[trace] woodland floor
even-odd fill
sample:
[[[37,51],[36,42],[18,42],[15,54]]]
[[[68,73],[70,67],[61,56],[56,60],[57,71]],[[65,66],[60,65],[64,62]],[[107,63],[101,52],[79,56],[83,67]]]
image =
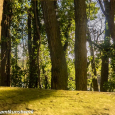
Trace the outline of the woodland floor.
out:
[[[96,92],[84,91],[86,92],[80,91],[74,91],[56,90],[42,90],[34,89],[16,88],[4,87],[0,87],[0,111],[5,111],[9,110],[16,111],[21,111],[21,110],[25,111],[29,111],[33,110],[33,115],[115,115],[115,93],[111,93],[107,92],[107,93],[100,92]],[[27,115],[25,114],[20,114],[23,115]],[[12,115],[16,115],[18,114],[14,114]]]

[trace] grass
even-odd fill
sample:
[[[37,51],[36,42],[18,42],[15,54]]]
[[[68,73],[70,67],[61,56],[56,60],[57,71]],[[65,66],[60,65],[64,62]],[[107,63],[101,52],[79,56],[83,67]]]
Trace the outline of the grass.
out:
[[[11,109],[13,111],[18,111],[22,110],[24,111],[33,110],[33,115],[115,115],[115,93],[108,93],[96,92],[84,91],[86,92],[80,91],[74,91],[56,90],[44,90],[32,89],[16,88],[4,87],[0,87],[0,111],[10,110]],[[12,114],[15,115],[17,114]]]

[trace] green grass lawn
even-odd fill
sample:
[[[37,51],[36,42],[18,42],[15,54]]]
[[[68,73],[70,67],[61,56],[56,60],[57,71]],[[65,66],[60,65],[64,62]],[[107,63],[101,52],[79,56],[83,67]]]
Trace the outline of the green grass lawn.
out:
[[[84,91],[86,92],[80,91],[74,91],[56,90],[44,90],[32,89],[16,88],[4,87],[0,87],[0,111],[5,111],[9,110],[16,111],[22,111],[20,110],[27,111],[32,111],[33,109],[33,115],[115,115],[115,93],[108,93],[96,92]],[[18,114],[12,114],[15,115],[20,115]],[[25,114],[19,114],[22,115],[27,115]]]

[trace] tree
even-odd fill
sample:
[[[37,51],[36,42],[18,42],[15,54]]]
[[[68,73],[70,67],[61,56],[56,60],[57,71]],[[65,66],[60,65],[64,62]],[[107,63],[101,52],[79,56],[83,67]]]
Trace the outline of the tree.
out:
[[[96,2],[94,1],[88,0],[86,1],[87,5],[87,22],[88,20],[87,29],[87,35],[88,39],[87,39],[89,43],[90,56],[89,60],[90,59],[89,63],[87,65],[91,63],[91,67],[92,71],[91,70],[92,76],[91,74],[92,79],[92,83],[91,84],[94,91],[98,91],[97,75],[96,64],[96,60],[95,62],[96,59],[94,53],[95,55],[95,51],[96,47],[95,49],[96,46],[94,46],[93,41],[95,41],[94,33],[95,35],[95,33],[90,32],[94,30],[94,28],[90,29],[92,28],[90,28],[92,24],[93,26],[92,20],[96,20],[97,18],[96,14],[98,13],[98,9],[100,9],[96,7]],[[97,44],[98,38],[97,36],[96,44]]]
[[[1,27],[2,25],[1,34],[1,68],[2,66],[1,71],[1,86],[10,86],[10,60],[11,44],[10,29],[11,20],[12,14],[12,6],[11,2],[12,4],[11,0],[4,0],[3,7],[3,13]]]
[[[32,41],[31,30],[32,32],[31,23],[31,15],[29,11],[28,20],[28,47],[29,51],[30,65],[29,85],[30,88],[34,87],[38,87],[38,82],[39,84],[39,88],[41,88],[40,83],[40,71],[39,62],[39,58],[40,42],[40,33],[39,28],[40,24],[37,22],[40,22],[38,16],[38,8],[37,10],[38,6],[38,2],[33,0],[32,1],[32,3],[31,1],[33,15],[34,15],[32,19],[33,31],[33,43],[31,43]]]
[[[3,5],[3,0],[1,0],[0,5],[0,42],[1,40],[1,25],[2,17]]]
[[[110,45],[109,46],[110,42],[109,41],[110,35],[109,28],[108,30],[106,26],[105,33],[105,38],[104,36],[105,41],[104,39],[105,46],[103,50],[102,58],[102,62],[101,73],[101,78],[100,91],[107,91],[106,87],[105,89],[104,87],[105,83],[109,82],[108,81],[109,67],[109,62],[108,53],[108,49]]]
[[[115,25],[114,20],[115,10],[114,6],[115,8],[115,1],[113,0],[107,1],[109,0],[104,0],[105,11],[103,5],[102,4],[101,0],[98,0],[102,11],[105,16],[107,21],[108,21],[108,26],[110,30],[110,34],[112,39],[113,39],[113,46],[115,51]],[[113,66],[113,70],[115,74],[115,63],[114,62],[115,58],[114,60],[115,55],[114,51],[115,52],[114,50],[112,59],[113,61],[113,65],[112,63]],[[108,11],[107,13],[106,11],[107,9]]]
[[[85,0],[74,0],[75,8],[75,25],[76,23],[75,27],[76,25],[75,34],[75,78],[76,86],[76,90],[87,90],[87,57],[86,42],[86,25],[87,27],[86,22],[86,7]]]
[[[104,84],[108,82],[109,67],[109,57],[108,53],[110,45],[110,30],[108,26],[108,22],[109,20],[108,19],[109,15],[108,15],[110,11],[108,2],[106,1],[104,1],[105,10],[106,14],[106,15],[105,19],[106,17],[105,25],[105,30],[104,45],[103,50],[102,61],[101,74],[101,78],[100,91],[107,91],[107,90],[104,86]]]
[[[108,62],[109,64],[108,60],[109,61],[108,59],[107,52],[110,52],[110,47],[109,49],[110,45],[110,38],[109,38],[111,34],[111,38],[113,39],[113,48],[115,51],[115,30],[114,17],[115,11],[114,7],[115,5],[115,1],[113,0],[107,1],[109,0],[104,0],[104,8],[101,1],[102,0],[98,0],[102,11],[105,16],[106,20],[106,24],[104,25],[106,25],[105,34],[105,39],[104,43],[105,45],[104,52],[105,52],[103,57],[102,58],[102,64],[101,79],[101,91],[106,91],[108,90],[103,87],[104,83],[106,83],[108,80]],[[112,59],[111,57],[112,63],[112,67],[115,74],[115,65],[114,60],[115,54],[113,50],[112,55]]]
[[[51,89],[67,89],[67,82],[68,78],[67,67],[64,51],[61,43],[61,39],[59,26],[56,15],[55,6],[55,1],[47,0],[48,1],[44,1],[40,2],[42,3],[43,14],[44,16],[44,20],[46,28],[47,35],[48,41],[50,52],[52,66],[51,73],[52,71],[51,84]]]
[[[94,91],[98,91],[98,89],[97,78],[95,78],[97,75],[95,63],[94,50],[93,45],[91,39],[90,33],[88,33],[88,39],[90,47],[91,61],[91,63],[92,71],[94,75],[93,74],[92,79],[93,87]]]

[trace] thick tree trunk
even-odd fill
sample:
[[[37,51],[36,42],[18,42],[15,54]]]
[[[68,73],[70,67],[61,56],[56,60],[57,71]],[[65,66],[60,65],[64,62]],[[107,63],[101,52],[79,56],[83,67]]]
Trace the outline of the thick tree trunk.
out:
[[[103,8],[103,6],[101,2],[101,0],[98,0],[100,4],[101,10],[102,10],[104,15],[105,15],[106,19],[108,22],[108,24],[110,31],[111,36],[114,42],[115,43],[115,25],[114,21],[115,9],[115,0],[105,0],[103,1],[104,3],[105,8]],[[115,48],[115,44],[114,45]],[[105,9],[105,10],[104,11],[104,9]]]
[[[1,40],[1,23],[2,19],[3,7],[3,1],[5,0],[0,0],[0,42]]]
[[[106,18],[108,22],[108,24],[110,31],[111,36],[114,42],[114,49],[115,47],[115,22],[114,24],[115,20],[114,21],[115,16],[114,18],[115,12],[115,0],[110,0],[110,2],[107,0],[104,1],[106,16]]]
[[[44,16],[45,26],[46,24],[46,29],[48,40],[48,41],[50,52],[52,67],[51,74],[52,72],[51,83],[51,89],[67,89],[67,79],[68,81],[67,67],[66,60],[63,48],[61,42],[60,30],[59,27],[58,22],[56,18],[56,14],[55,9],[54,1],[48,0],[46,1],[42,1],[41,4],[42,2],[42,7]]]
[[[11,12],[11,4],[10,0],[4,0],[3,7],[3,13],[1,27],[2,25],[1,34],[1,86],[10,86],[10,58],[11,46],[10,31],[11,15],[12,15]]]
[[[109,8],[109,15],[106,16],[106,18],[107,18],[110,31],[111,36],[113,40],[114,45],[114,49],[112,59],[111,57],[112,62],[113,72],[114,75],[115,73],[115,0],[110,0],[110,3],[107,4],[107,2],[105,2],[105,7],[106,9]],[[108,4],[109,4],[109,5],[108,6]]]
[[[113,40],[113,43],[114,43],[114,52],[113,52],[113,56],[111,60],[112,60],[113,71],[115,75],[115,58],[114,57],[115,57],[115,23],[114,23],[115,22],[115,18],[114,15],[115,15],[115,0],[110,0],[110,2],[107,0],[104,1],[105,10],[106,10],[105,13],[106,14],[106,18],[108,22],[108,25],[110,30],[110,33]],[[107,11],[107,12],[106,12]]]
[[[75,21],[76,25],[75,34],[75,76],[76,86],[76,90],[87,90],[87,57],[86,42],[86,7],[85,0],[74,0],[75,8]]]

